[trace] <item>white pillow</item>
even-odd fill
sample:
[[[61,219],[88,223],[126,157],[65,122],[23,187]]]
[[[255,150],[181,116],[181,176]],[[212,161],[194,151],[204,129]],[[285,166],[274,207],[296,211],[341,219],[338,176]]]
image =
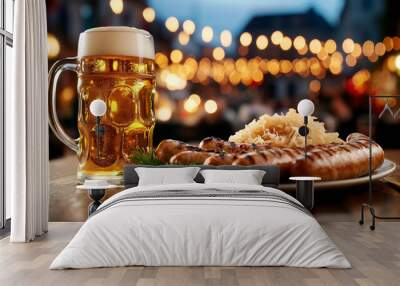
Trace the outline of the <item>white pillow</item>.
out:
[[[216,183],[225,183],[244,184],[257,185],[261,185],[264,176],[266,172],[262,170],[208,170],[203,170],[199,173],[203,176],[205,180],[205,184]]]
[[[138,186],[154,185],[177,184],[191,183],[195,183],[194,179],[201,168],[197,167],[193,167],[171,168],[153,168],[139,167],[134,169],[138,175],[139,179]]]

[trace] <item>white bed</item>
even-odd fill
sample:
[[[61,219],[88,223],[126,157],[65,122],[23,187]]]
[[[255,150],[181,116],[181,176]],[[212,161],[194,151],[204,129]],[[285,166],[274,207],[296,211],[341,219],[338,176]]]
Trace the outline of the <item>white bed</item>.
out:
[[[300,203],[288,195],[276,189],[262,186],[230,184],[190,184],[144,186],[127,189],[115,195],[102,204],[96,213],[88,219],[73,239],[51,264],[50,269],[108,267],[135,265],[158,266],[276,266],[350,268],[350,264],[314,218],[302,208]]]

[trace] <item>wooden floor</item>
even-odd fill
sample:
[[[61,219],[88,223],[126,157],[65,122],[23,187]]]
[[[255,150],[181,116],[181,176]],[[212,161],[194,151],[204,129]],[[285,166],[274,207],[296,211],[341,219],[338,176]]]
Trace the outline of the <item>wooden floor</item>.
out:
[[[76,181],[76,157],[68,157],[51,162],[50,220],[49,233],[28,244],[10,244],[7,238],[0,240],[0,286],[17,285],[139,285],[166,285],[170,286],[183,285],[244,285],[248,286],[275,285],[378,285],[387,286],[400,284],[400,221],[388,222],[379,221],[375,232],[370,231],[367,225],[358,225],[360,203],[367,201],[367,187],[363,186],[349,189],[316,190],[316,208],[312,211],[314,215],[331,238],[343,252],[354,268],[348,270],[332,269],[311,269],[280,267],[134,267],[80,270],[48,270],[50,263],[72,238],[87,217],[87,207],[90,201],[85,192],[74,189]],[[400,215],[400,193],[390,185],[379,182],[374,185],[374,203],[380,215]],[[387,157],[400,163],[400,151],[386,152]],[[400,178],[400,170],[396,171],[395,177]]]
[[[50,223],[49,234],[29,244],[8,244],[8,238],[0,241],[0,285],[5,286],[30,285],[65,285],[69,286],[80,285],[166,285],[170,286],[187,285],[241,285],[245,286],[278,285],[344,285],[348,286],[355,285],[369,286],[374,285],[380,285],[384,286],[399,285],[400,261],[400,222],[387,222],[379,224],[379,230],[372,232],[365,226],[360,226],[353,222],[328,222],[321,224],[332,239],[345,254],[354,268],[348,270],[336,269],[313,269],[278,267],[133,267],[79,270],[48,270],[48,266],[55,257],[68,242],[80,227],[81,223],[60,223]]]

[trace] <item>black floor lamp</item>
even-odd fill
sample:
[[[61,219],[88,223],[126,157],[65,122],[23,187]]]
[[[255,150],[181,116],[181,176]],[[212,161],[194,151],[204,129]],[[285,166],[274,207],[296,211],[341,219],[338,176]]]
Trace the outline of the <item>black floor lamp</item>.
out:
[[[298,176],[296,177],[290,177],[290,180],[296,181],[296,198],[306,207],[311,210],[314,205],[314,181],[322,179],[318,177],[302,176]],[[300,135],[304,137],[304,160],[307,161],[307,135],[309,134],[308,123],[308,116],[311,116],[313,113],[315,108],[313,102],[307,99],[305,99],[300,101],[297,107],[298,113],[302,116],[304,121],[304,125],[300,127],[298,131]]]
[[[98,159],[100,156],[100,137],[102,136],[104,132],[104,128],[102,128],[101,123],[101,117],[105,115],[107,108],[106,104],[103,100],[99,99],[97,99],[92,101],[89,108],[92,115],[96,117],[96,125],[95,129],[96,137],[96,154]]]
[[[307,126],[308,124],[308,116],[312,115],[315,109],[314,105],[312,101],[308,99],[304,99],[299,102],[297,107],[298,113],[302,116],[303,116],[304,121],[304,125],[299,128],[299,134],[305,138],[305,144],[304,148],[305,152],[305,161],[307,158],[307,135],[309,134],[309,130]]]

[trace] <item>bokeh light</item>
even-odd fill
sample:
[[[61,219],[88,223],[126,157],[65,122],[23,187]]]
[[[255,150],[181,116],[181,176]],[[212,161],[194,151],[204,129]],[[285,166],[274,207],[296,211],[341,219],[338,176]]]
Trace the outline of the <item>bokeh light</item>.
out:
[[[241,34],[240,39],[239,39],[241,44],[245,47],[249,46],[252,42],[252,37],[250,33],[246,32],[245,32]]]
[[[155,114],[157,119],[161,121],[165,122],[170,120],[172,116],[172,109],[170,106],[164,105],[166,106],[161,106],[155,110]]]
[[[317,93],[319,92],[321,88],[321,84],[320,81],[315,79],[315,80],[310,81],[309,86],[309,90],[312,92]]]
[[[186,34],[191,35],[195,32],[196,27],[194,22],[191,20],[185,20],[183,23],[183,29]]]
[[[306,41],[304,37],[302,36],[298,36],[294,39],[293,44],[296,50],[300,50],[303,49],[306,44]]]
[[[211,99],[210,99],[206,101],[204,105],[204,108],[207,113],[211,114],[215,113],[218,109],[218,106],[215,100]]]
[[[386,47],[385,46],[382,42],[378,42],[375,46],[375,54],[378,56],[382,56],[384,55],[386,51]]]
[[[154,21],[155,19],[155,15],[156,17],[155,11],[154,9],[150,7],[146,7],[143,11],[142,13],[143,17],[144,18],[146,22],[150,23]]]
[[[357,58],[361,56],[362,54],[362,48],[360,44],[359,43],[355,43],[354,46],[354,48],[351,54],[352,56]]]
[[[48,50],[48,57],[51,59],[55,58],[59,55],[60,51],[60,44],[58,40],[54,35],[49,33],[48,36],[47,40]]]
[[[318,39],[314,39],[310,42],[309,47],[309,48],[312,53],[317,54],[319,53],[322,47],[321,43]]]
[[[165,21],[165,25],[167,29],[171,32],[176,32],[179,28],[179,22],[177,18],[172,16],[166,19],[168,20]]]
[[[202,40],[207,43],[211,42],[213,38],[214,33],[213,30],[210,26],[205,26],[202,30]]]
[[[111,9],[113,13],[117,14],[121,14],[123,11],[124,7],[123,0],[110,0],[109,4]]]
[[[183,53],[181,51],[176,49],[177,50],[173,50],[170,55],[170,58],[173,63],[179,63],[183,58]]]
[[[325,43],[324,47],[325,51],[329,54],[333,54],[336,51],[337,47],[336,42],[332,39],[328,39]]]
[[[268,46],[268,38],[264,35],[259,35],[256,40],[256,44],[257,48],[261,50],[265,50]]]
[[[164,54],[159,52],[157,53],[156,53],[155,57],[155,61],[157,65],[161,68],[166,68],[168,66],[169,60],[167,56]]]
[[[387,52],[388,50],[388,52],[392,50],[394,46],[394,45],[393,41],[391,37],[385,37],[383,41],[383,42],[385,46]]]
[[[351,54],[347,55],[345,59],[347,66],[352,67],[354,67],[357,63],[357,58],[355,57]]]
[[[283,36],[282,42],[281,40],[280,46],[282,50],[286,51],[290,49],[292,45],[292,41],[289,37],[285,36],[284,38]]]
[[[223,60],[225,56],[225,52],[223,48],[219,47],[217,47],[213,49],[213,58],[218,61],[219,61]]]
[[[190,113],[192,113],[196,112],[199,108],[200,102],[198,95],[192,94],[189,98],[184,101],[184,105],[183,106],[186,111]]]
[[[364,55],[364,56],[368,57],[372,55],[374,52],[374,43],[372,41],[368,40],[369,41],[365,41],[362,47],[362,51]]]
[[[271,42],[275,45],[280,45],[281,42],[283,38],[283,33],[281,31],[277,30],[278,31],[274,31],[271,35]]]
[[[346,38],[343,42],[342,47],[343,51],[348,54],[352,53],[352,52],[354,49],[354,41],[351,39],[350,38]]]
[[[220,35],[220,41],[222,46],[225,47],[229,47],[231,45],[232,41],[232,35],[230,31],[228,30],[223,30]]]
[[[397,70],[400,70],[400,54],[396,56],[395,59],[395,66]]]
[[[178,40],[180,44],[184,46],[188,44],[190,40],[190,36],[184,32],[182,31],[181,31],[178,36]]]

